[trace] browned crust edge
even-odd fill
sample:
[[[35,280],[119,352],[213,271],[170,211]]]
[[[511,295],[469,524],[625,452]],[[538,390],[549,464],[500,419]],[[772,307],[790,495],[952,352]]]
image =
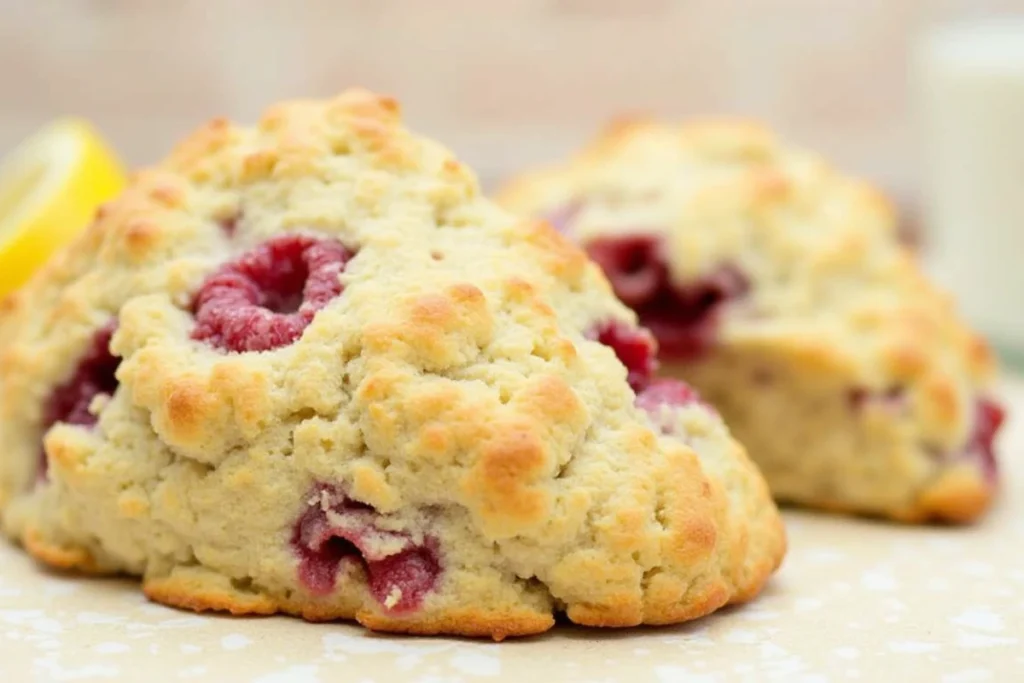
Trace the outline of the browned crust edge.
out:
[[[197,612],[212,611],[241,616],[265,616],[282,613],[312,621],[354,621],[373,631],[422,635],[448,635],[503,640],[508,637],[523,637],[544,633],[555,625],[554,614],[523,608],[509,608],[490,611],[474,608],[458,608],[420,617],[386,615],[378,610],[351,606],[327,605],[298,597],[279,599],[257,592],[250,593],[219,586],[197,574],[142,579],[142,590],[148,598],[161,604]],[[765,558],[751,573],[747,582],[731,595],[727,584],[722,581],[713,582],[672,608],[649,611],[641,622],[603,609],[600,613],[584,609],[570,608],[568,618],[576,624],[594,627],[621,627],[677,624],[705,616],[726,605],[746,602],[757,595],[780,564],[783,553],[779,552],[775,558]],[[25,532],[24,545],[31,556],[47,566],[94,575],[104,573],[87,549],[59,546],[46,542],[36,530],[30,528]]]

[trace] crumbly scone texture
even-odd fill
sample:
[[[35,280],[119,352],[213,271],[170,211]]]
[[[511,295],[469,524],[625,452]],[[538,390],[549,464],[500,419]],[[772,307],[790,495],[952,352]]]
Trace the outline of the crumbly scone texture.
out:
[[[996,490],[993,461],[978,448],[989,419],[978,407],[988,392],[995,368],[988,344],[961,322],[949,297],[929,282],[898,240],[892,206],[873,188],[832,168],[817,155],[785,146],[768,129],[750,121],[711,120],[676,126],[642,118],[614,122],[580,153],[563,163],[522,174],[499,191],[498,202],[522,215],[545,216],[585,247],[640,237],[653,240],[671,286],[683,289],[719,277],[723,267],[743,275],[743,292],[715,310],[714,339],[706,353],[687,359],[661,358],[664,372],[688,380],[714,405],[760,467],[777,499],[825,508],[918,522],[927,520],[968,521],[984,513]],[[620,275],[635,288],[642,263],[624,264]]]
[[[137,574],[151,599],[187,608],[261,614],[287,612],[313,620],[354,619],[372,629],[504,638],[547,631],[560,611],[581,625],[624,626],[681,622],[755,595],[780,562],[786,545],[780,519],[762,478],[715,412],[698,402],[641,410],[614,350],[593,339],[593,327],[611,322],[635,329],[635,315],[615,300],[604,277],[579,249],[540,221],[521,221],[481,196],[475,176],[442,147],[405,130],[394,100],[351,90],[328,101],[293,101],[273,107],[251,129],[216,120],[189,137],[160,165],[137,174],[123,196],[102,209],[95,223],[16,295],[3,302],[0,323],[0,504],[4,529],[44,563],[88,572]],[[284,234],[339,241],[352,255],[337,277],[344,289],[316,313],[297,339],[268,350],[233,352],[196,336],[196,294],[222,266]],[[79,368],[101,329],[117,326],[108,348],[118,360],[115,389],[89,403],[96,424],[44,423],[53,392],[88,375]]]

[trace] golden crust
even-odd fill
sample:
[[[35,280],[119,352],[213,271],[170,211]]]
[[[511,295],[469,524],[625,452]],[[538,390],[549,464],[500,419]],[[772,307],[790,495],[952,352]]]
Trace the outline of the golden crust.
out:
[[[554,617],[548,613],[539,613],[523,609],[515,609],[504,612],[468,607],[424,620],[406,620],[387,616],[375,611],[359,611],[355,617],[360,624],[374,630],[421,635],[454,634],[469,637],[486,637],[499,642],[510,636],[527,636],[543,633],[554,626]]]
[[[768,129],[751,122],[707,121],[675,126],[643,118],[614,122],[577,155],[562,164],[531,171],[512,179],[497,195],[499,203],[525,216],[555,216],[571,207],[571,235],[585,246],[596,240],[644,233],[659,239],[671,282],[684,284],[708,276],[724,264],[739,269],[751,284],[741,305],[723,307],[716,350],[696,363],[663,359],[664,371],[689,381],[720,408],[737,437],[749,447],[780,500],[917,522],[932,519],[966,522],[982,515],[995,492],[978,467],[961,467],[959,453],[971,440],[977,402],[989,392],[996,365],[989,345],[958,318],[952,301],[921,273],[912,256],[898,244],[892,205],[878,190],[836,171],[815,155],[783,146]],[[897,390],[907,405],[889,414],[872,409],[853,416],[845,409],[852,394],[879,396]],[[767,390],[751,378],[774,375],[779,386]],[[833,421],[805,417],[796,406],[829,414]],[[770,400],[793,407],[785,412],[761,404]],[[782,429],[795,434],[788,442],[776,434]],[[816,431],[800,420],[819,424]]]
[[[233,590],[228,582],[217,583],[210,581],[209,576],[202,573],[193,575],[183,572],[178,572],[173,577],[148,578],[143,581],[143,590],[146,596],[152,600],[171,606],[198,612],[209,611],[227,612],[234,615],[270,615],[282,610],[270,597],[256,593],[243,593],[237,590]]]
[[[996,489],[981,477],[976,467],[963,464],[958,466],[949,467],[941,471],[935,481],[931,482],[922,490],[913,506],[896,514],[896,518],[910,523],[934,521],[952,523],[968,523],[982,516],[990,507],[995,498]]]
[[[635,326],[635,317],[612,297],[607,283],[581,251],[540,221],[519,221],[480,196],[474,175],[441,147],[404,130],[395,101],[355,90],[333,99],[275,105],[252,129],[216,119],[179,145],[162,165],[137,173],[123,196],[100,211],[96,223],[0,310],[0,429],[9,448],[0,462],[4,528],[45,562],[71,568],[100,567],[140,576],[151,599],[189,609],[265,615],[279,610],[312,620],[354,619],[375,630],[503,637],[544,632],[562,607],[578,622],[608,625],[673,622],[693,618],[758,591],[785,552],[781,522],[760,478],[713,412],[701,408],[671,414],[676,436],[666,436],[635,403],[623,365],[590,334],[601,323]],[[355,253],[341,276],[345,291],[322,309],[295,343],[264,353],[225,353],[193,340],[192,298],[207,276],[225,262],[286,231],[335,238]],[[305,512],[325,504],[315,486],[327,484],[375,510],[374,520],[389,532],[368,534],[362,553],[391,557],[397,538],[438,547],[439,579],[418,608],[400,615],[371,594],[364,565],[345,562],[329,594],[315,593],[302,579],[294,532]],[[121,359],[114,396],[92,403],[99,423],[90,429],[59,423],[42,435],[42,405],[54,387],[69,379],[97,331],[113,318],[118,322],[110,350]],[[42,437],[49,461],[49,481],[34,484]]]
[[[963,524],[972,523],[987,512],[996,497],[992,487],[984,482],[974,472],[969,476],[953,476],[943,473],[937,482],[923,489],[913,504],[906,507],[887,510],[883,516],[891,521],[909,524],[924,524],[928,523]],[[851,505],[843,501],[821,499],[813,505],[818,509],[833,513],[862,516],[866,514],[863,509]]]
[[[98,574],[104,572],[88,550],[84,548],[56,544],[48,540],[36,529],[28,526],[21,539],[26,551],[36,559],[56,569],[77,571],[88,574]]]
[[[450,634],[468,637],[489,637],[498,642],[507,637],[540,634],[552,628],[555,622],[552,614],[523,608],[485,609],[471,607],[451,609],[426,620],[395,618],[376,610],[334,608],[325,611],[321,603],[292,598],[276,601],[265,595],[238,591],[207,573],[179,570],[171,577],[145,579],[143,586],[146,597],[163,604],[199,612],[206,611],[228,612],[234,615],[264,615],[286,613],[312,621],[354,620],[373,630],[423,635]],[[778,560],[767,560],[768,565],[756,573],[755,579],[735,594],[724,581],[717,581],[687,594],[675,593],[664,595],[665,589],[649,585],[647,589],[649,603],[641,614],[625,606],[596,609],[583,605],[573,606],[567,615],[570,620],[581,625],[601,627],[627,627],[641,625],[668,625],[696,619],[711,613],[728,603],[737,604],[747,601],[759,593],[769,576],[778,566]]]

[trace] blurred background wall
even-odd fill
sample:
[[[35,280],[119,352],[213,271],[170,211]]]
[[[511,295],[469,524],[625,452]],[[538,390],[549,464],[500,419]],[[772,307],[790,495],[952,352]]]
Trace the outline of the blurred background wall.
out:
[[[914,193],[914,124],[906,74],[908,49],[924,27],[950,19],[1024,12],[1024,0],[308,0],[0,0],[3,16],[0,26],[0,148],[5,149],[51,117],[71,112],[94,120],[132,165],[152,161],[188,129],[217,113],[251,120],[266,103],[283,97],[329,94],[356,83],[399,96],[413,125],[450,145],[490,183],[519,166],[556,157],[581,142],[603,119],[623,111],[654,111],[670,116],[733,114],[765,119],[799,143],[820,149],[844,166],[874,178],[910,206]]]

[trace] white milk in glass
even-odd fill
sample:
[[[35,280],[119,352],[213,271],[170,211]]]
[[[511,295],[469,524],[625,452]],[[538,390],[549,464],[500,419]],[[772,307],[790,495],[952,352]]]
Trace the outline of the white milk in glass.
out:
[[[965,316],[1009,356],[1024,359],[1024,16],[1014,18],[936,28],[921,41],[912,72],[912,85],[916,87],[920,139],[923,145],[922,174],[929,268],[942,284],[954,293]]]

